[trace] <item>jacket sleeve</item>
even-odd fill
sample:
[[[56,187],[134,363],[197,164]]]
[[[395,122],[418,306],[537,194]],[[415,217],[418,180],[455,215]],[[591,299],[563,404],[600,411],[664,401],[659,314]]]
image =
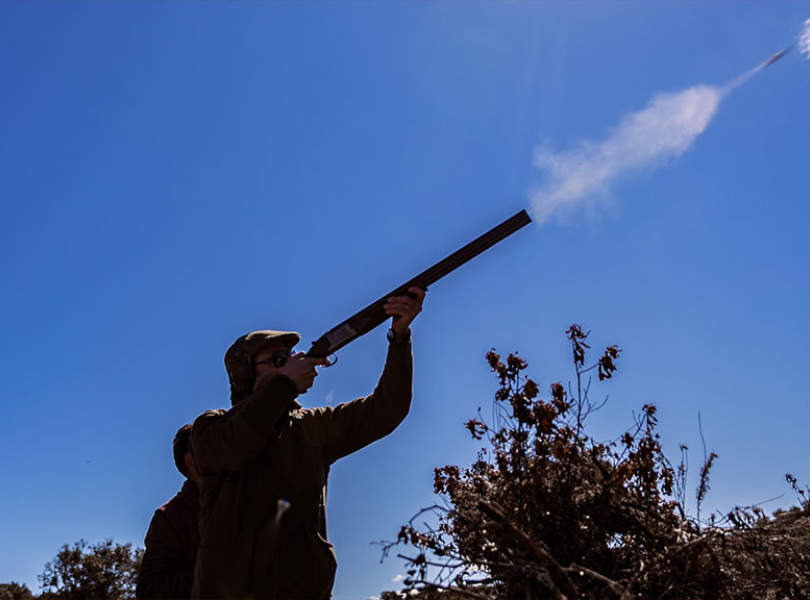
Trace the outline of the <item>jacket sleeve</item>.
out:
[[[352,453],[389,434],[398,426],[409,412],[412,394],[413,364],[411,345],[410,341],[390,343],[383,372],[376,387],[371,395],[333,407],[327,407],[317,410],[313,416],[316,422],[318,441],[322,446],[325,459],[329,465],[342,457]]]
[[[294,382],[286,376],[276,376],[228,411],[208,411],[197,418],[193,423],[191,435],[191,443],[195,464],[200,475],[209,475],[228,470],[237,470],[244,460],[257,454],[264,448],[277,422],[297,396],[297,388]]]
[[[194,572],[183,562],[184,554],[182,542],[173,529],[163,511],[157,510],[154,515],[149,527],[145,541],[145,550],[137,577],[136,592],[136,600],[181,599],[190,597]]]

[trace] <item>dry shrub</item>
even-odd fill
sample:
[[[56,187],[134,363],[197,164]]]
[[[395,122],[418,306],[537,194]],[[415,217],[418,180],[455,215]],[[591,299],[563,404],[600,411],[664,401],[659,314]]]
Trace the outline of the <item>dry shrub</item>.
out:
[[[611,442],[597,442],[584,431],[587,416],[604,404],[591,402],[589,371],[596,370],[599,380],[611,379],[621,350],[609,345],[594,365],[585,366],[588,332],[573,324],[566,332],[572,348],[577,389],[553,382],[546,397],[541,397],[539,386],[523,374],[528,364],[514,352],[504,360],[493,348],[485,359],[499,381],[494,400],[494,424],[479,416],[464,425],[474,439],[489,442],[467,469],[450,464],[435,470],[434,488],[441,502],[420,511],[401,529],[395,542],[383,542],[383,558],[397,544],[414,547],[416,554],[402,555],[408,572],[403,593],[385,592],[382,598],[467,598],[515,600],[581,598],[599,600],[610,598],[700,599],[808,598],[807,543],[795,544],[795,537],[809,524],[806,506],[768,521],[760,509],[736,508],[727,515],[704,522],[686,513],[686,447],[681,445],[681,462],[675,469],[660,450],[655,405],[645,404],[631,429]],[[716,455],[711,453],[702,464],[696,495],[698,510],[708,490],[709,474]]]

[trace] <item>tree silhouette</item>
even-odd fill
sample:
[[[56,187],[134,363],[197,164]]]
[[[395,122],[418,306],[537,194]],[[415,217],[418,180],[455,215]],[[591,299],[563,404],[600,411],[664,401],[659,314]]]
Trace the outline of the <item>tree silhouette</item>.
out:
[[[0,584],[0,600],[33,600],[34,596],[26,585],[17,583],[12,581],[12,582]]]
[[[66,544],[62,546],[54,560],[46,564],[43,571],[38,577],[43,590],[40,599],[45,600],[129,600],[135,598],[135,581],[143,550],[139,548],[133,548],[131,544],[115,544],[110,539],[91,545],[82,539],[70,546]]]

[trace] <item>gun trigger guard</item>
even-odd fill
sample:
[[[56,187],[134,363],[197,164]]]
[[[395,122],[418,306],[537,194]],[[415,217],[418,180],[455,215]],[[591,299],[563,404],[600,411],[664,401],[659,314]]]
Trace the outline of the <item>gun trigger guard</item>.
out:
[[[328,367],[326,368],[331,367],[337,363],[339,358],[335,355],[331,355],[324,358],[327,362],[327,364],[321,366]]]

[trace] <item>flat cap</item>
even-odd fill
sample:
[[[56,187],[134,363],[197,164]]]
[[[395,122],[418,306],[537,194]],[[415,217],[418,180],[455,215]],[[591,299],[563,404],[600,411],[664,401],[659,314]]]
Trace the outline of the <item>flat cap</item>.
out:
[[[226,353],[226,363],[228,354],[234,352],[247,357],[253,357],[262,348],[270,344],[281,343],[289,348],[293,347],[300,341],[301,337],[299,332],[270,330],[257,330],[244,335],[237,339],[231,346]]]
[[[263,348],[272,344],[280,343],[291,349],[300,341],[300,334],[296,332],[271,330],[257,330],[239,337],[228,349],[225,354],[224,360],[231,387],[231,397],[233,402],[251,389],[253,385],[253,375],[252,358]]]

